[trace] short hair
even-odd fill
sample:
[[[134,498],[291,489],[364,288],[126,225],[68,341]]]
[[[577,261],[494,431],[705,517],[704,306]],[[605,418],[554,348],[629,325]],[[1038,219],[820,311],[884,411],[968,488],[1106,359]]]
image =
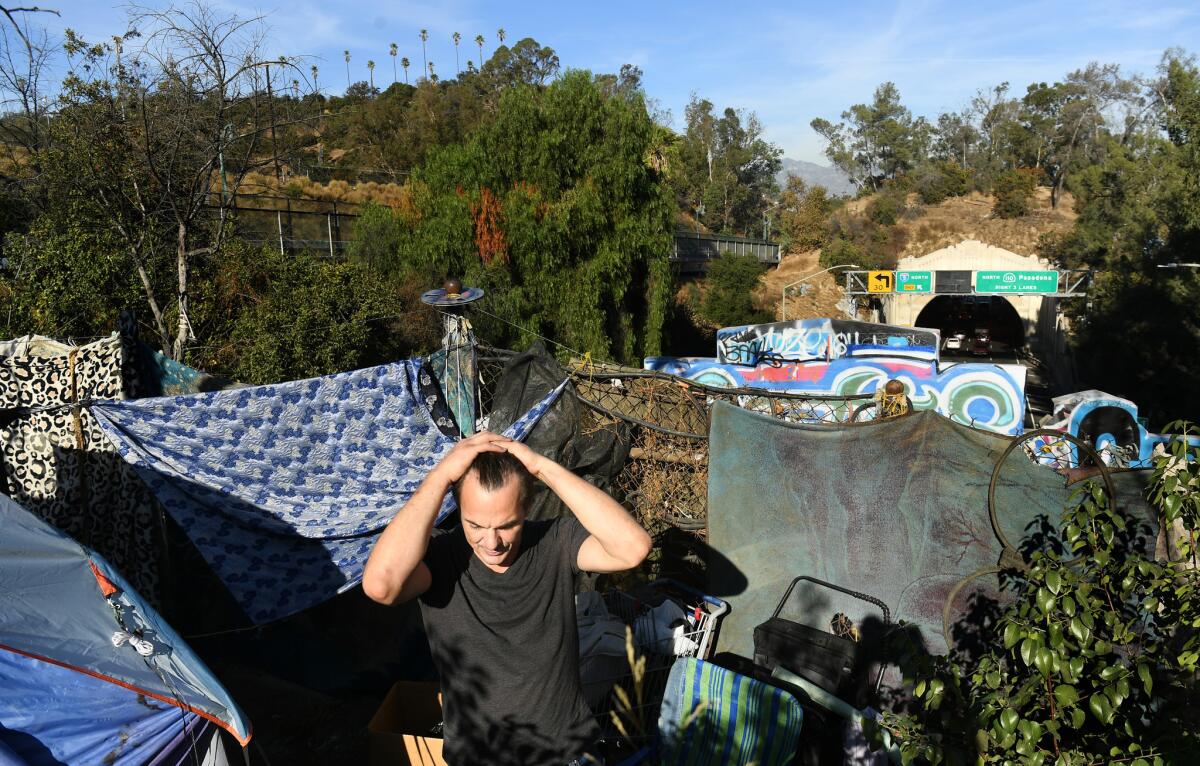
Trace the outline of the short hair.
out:
[[[518,506],[525,511],[525,506],[532,487],[533,478],[522,462],[509,452],[482,452],[477,454],[471,465],[459,480],[454,483],[452,490],[455,501],[461,506],[461,488],[467,477],[474,472],[477,476],[480,486],[487,491],[494,491],[506,485],[510,479],[519,481]]]

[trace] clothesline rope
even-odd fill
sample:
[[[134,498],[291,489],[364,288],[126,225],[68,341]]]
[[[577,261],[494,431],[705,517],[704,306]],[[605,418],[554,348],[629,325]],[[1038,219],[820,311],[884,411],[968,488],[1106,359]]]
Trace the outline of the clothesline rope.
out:
[[[586,357],[585,353],[567,346],[554,340],[497,315],[487,311],[476,305],[472,305],[470,310],[478,312],[490,317],[524,333],[530,334],[537,338],[569,352],[578,357]],[[616,365],[616,363],[605,360],[599,360],[604,363]],[[450,313],[438,309],[440,313],[448,314]]]

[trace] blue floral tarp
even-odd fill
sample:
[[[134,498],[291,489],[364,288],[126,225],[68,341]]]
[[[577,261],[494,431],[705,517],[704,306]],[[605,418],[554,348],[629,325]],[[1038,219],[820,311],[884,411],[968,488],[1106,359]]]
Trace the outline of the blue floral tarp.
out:
[[[357,584],[376,537],[457,440],[440,431],[419,393],[419,376],[429,375],[419,358],[310,380],[191,395],[92,404],[97,422],[125,460],[132,464],[256,624],[272,621],[317,604]],[[523,438],[566,385],[566,380],[504,432],[514,438]],[[447,495],[438,521],[453,509],[453,500]]]

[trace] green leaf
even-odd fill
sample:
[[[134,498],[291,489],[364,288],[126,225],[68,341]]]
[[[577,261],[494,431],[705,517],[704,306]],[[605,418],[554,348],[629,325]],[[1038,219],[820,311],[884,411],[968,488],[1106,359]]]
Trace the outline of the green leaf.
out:
[[[1073,728],[1078,729],[1082,727],[1085,721],[1085,714],[1082,708],[1076,707],[1071,712],[1071,724]]]
[[[923,679],[918,681],[915,687],[914,692],[915,696],[919,698],[923,696],[926,690],[927,682]]]
[[[1110,701],[1104,694],[1096,693],[1089,698],[1089,708],[1098,721],[1106,725],[1111,722],[1113,712]]]
[[[1019,722],[1020,718],[1017,712],[1011,708],[1006,708],[1000,713],[999,722],[1001,729],[1005,732],[1012,732]]]
[[[1150,672],[1149,667],[1147,663],[1139,663],[1137,667],[1138,674],[1143,684],[1146,693],[1149,694],[1152,692],[1153,682]]]
[[[1069,616],[1074,616],[1076,611],[1076,601],[1069,595],[1063,597],[1062,602],[1062,607],[1065,613]]]
[[[1062,578],[1060,573],[1056,570],[1050,570],[1046,576],[1046,586],[1053,594],[1058,595],[1061,589],[1062,583]]]
[[[1075,704],[1079,698],[1078,693],[1074,686],[1064,684],[1060,684],[1054,688],[1054,695],[1061,706],[1070,706]]]
[[[1079,617],[1073,617],[1070,621],[1069,626],[1069,630],[1072,636],[1081,644],[1087,644],[1091,631],[1083,622]]]
[[[1038,589],[1036,597],[1036,604],[1043,614],[1048,614],[1052,611],[1055,601],[1055,595],[1048,589],[1043,587]]]
[[[1034,664],[1043,677],[1049,676],[1051,669],[1054,655],[1049,648],[1044,646],[1038,648],[1035,653]]]
[[[1029,666],[1033,664],[1034,654],[1038,647],[1038,642],[1031,638],[1027,638],[1021,643],[1020,650],[1020,656],[1025,665]]]
[[[1006,626],[1003,632],[1003,641],[1005,650],[1009,650],[1021,640],[1021,634],[1020,630],[1015,623],[1010,622]]]
[[[1084,668],[1084,660],[1080,657],[1072,657],[1068,664],[1072,679],[1078,679],[1082,673]]]
[[[994,689],[998,688],[1001,678],[1000,673],[995,670],[988,672],[985,676],[985,681],[989,689]]]

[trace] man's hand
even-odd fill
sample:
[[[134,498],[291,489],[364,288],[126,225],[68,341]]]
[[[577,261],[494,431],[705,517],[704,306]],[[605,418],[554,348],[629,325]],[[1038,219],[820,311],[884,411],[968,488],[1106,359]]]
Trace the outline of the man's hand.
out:
[[[486,431],[482,431],[468,438],[459,441],[441,461],[434,470],[446,484],[453,484],[461,479],[470,468],[477,455],[484,452],[503,452],[514,442],[508,437]]]
[[[487,432],[481,432],[457,443],[427,476],[418,489],[388,525],[373,548],[364,570],[362,585],[364,593],[373,600],[386,604],[406,601],[424,594],[432,584],[432,575],[424,561],[434,523],[445,494],[451,486],[465,475],[477,455],[484,452],[503,452],[511,440],[507,437]]]
[[[542,471],[547,462],[547,458],[539,454],[524,443],[513,440],[507,440],[500,445],[502,449],[506,451],[519,460],[530,474],[536,479],[540,479]]]

